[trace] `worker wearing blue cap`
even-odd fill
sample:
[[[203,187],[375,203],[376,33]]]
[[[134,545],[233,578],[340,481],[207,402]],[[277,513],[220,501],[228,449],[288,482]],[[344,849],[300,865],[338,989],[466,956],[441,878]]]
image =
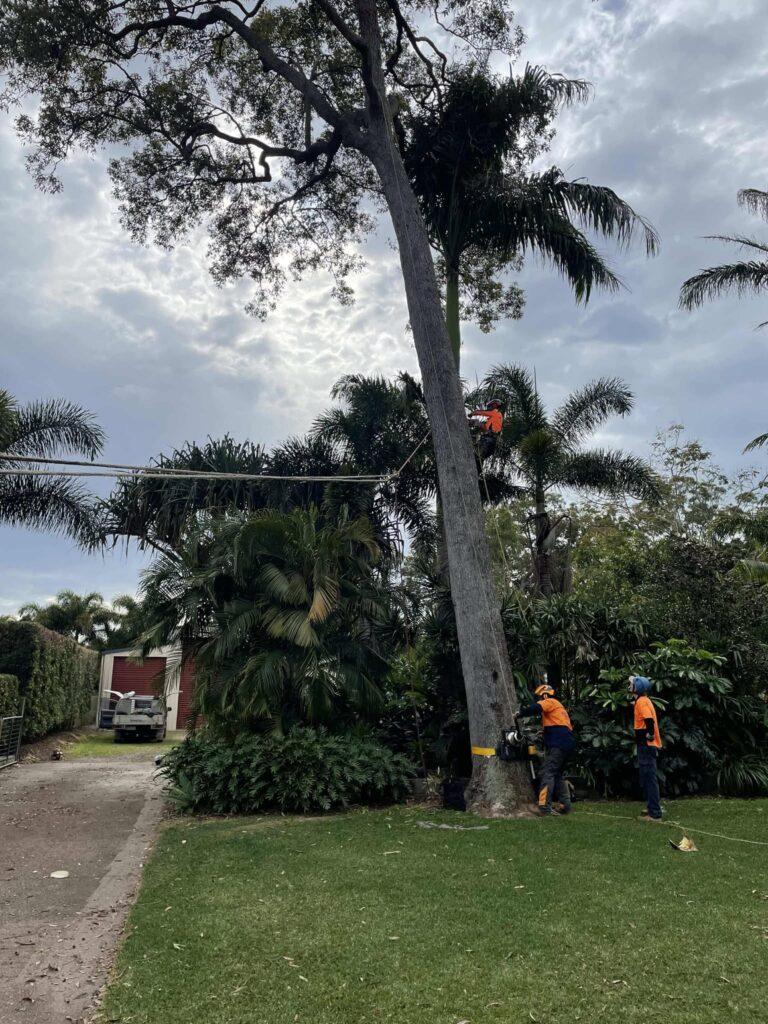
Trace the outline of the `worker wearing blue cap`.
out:
[[[642,819],[648,821],[660,821],[662,817],[657,771],[657,763],[658,753],[662,746],[656,710],[648,695],[652,687],[651,679],[641,676],[629,676],[629,688],[634,701],[634,725],[640,781],[647,804],[647,810]]]

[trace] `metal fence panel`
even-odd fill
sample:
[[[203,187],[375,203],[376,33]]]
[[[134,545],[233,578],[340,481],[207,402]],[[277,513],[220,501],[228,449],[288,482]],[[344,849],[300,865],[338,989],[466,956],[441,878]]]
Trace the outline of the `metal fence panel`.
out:
[[[19,715],[0,718],[0,769],[13,764],[17,762],[18,758],[21,740],[23,721],[23,714]]]

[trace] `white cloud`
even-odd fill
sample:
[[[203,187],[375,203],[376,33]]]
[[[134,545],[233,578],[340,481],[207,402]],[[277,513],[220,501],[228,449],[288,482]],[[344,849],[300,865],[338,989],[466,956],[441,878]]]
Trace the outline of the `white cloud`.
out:
[[[731,252],[701,235],[737,231],[768,235],[768,230],[734,204],[738,187],[761,185],[768,154],[766,123],[768,27],[761,0],[521,0],[518,15],[530,38],[522,58],[594,83],[594,101],[563,114],[549,160],[573,175],[613,187],[656,225],[662,236],[662,255],[648,262],[639,248],[610,255],[629,289],[618,296],[595,296],[586,309],[576,307],[566,285],[548,269],[531,261],[520,276],[528,297],[525,317],[486,336],[466,326],[464,364],[468,380],[502,359],[534,365],[546,401],[557,402],[574,386],[599,375],[622,375],[637,394],[636,413],[610,429],[627,446],[644,453],[657,426],[684,421],[724,463],[736,466],[744,441],[764,429],[765,340],[752,326],[768,317],[765,302],[724,300],[692,315],[676,310],[680,281],[701,267],[730,259]],[[41,196],[26,175],[19,147],[6,121],[0,130],[0,383],[24,398],[62,394],[93,409],[110,434],[108,455],[116,461],[138,461],[186,441],[224,433],[269,443],[305,429],[327,402],[328,388],[341,373],[415,371],[397,256],[386,243],[388,224],[368,244],[369,265],[356,280],[357,303],[342,310],[330,299],[330,282],[320,274],[288,288],[277,312],[263,325],[244,315],[248,284],[216,289],[205,268],[205,238],[196,237],[172,253],[136,247],[122,230],[101,161],[83,157],[66,167],[63,195]],[[86,559],[59,539],[0,531],[3,608],[66,586],[113,593],[134,587],[141,558]],[[22,584],[7,571],[22,568],[56,573],[56,582],[29,576]]]

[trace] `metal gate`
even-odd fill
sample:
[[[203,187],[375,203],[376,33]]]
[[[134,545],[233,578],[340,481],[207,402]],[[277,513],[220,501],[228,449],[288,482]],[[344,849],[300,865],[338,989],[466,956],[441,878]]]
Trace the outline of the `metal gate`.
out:
[[[0,718],[0,769],[16,763],[18,759],[22,733],[24,714],[23,704],[19,715]]]

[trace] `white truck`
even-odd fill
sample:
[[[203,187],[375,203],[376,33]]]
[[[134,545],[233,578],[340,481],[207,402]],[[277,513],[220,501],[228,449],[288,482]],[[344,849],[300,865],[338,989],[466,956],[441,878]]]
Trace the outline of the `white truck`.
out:
[[[133,694],[127,694],[119,699],[115,707],[113,720],[114,742],[124,742],[130,739],[148,739],[161,740],[166,736],[167,722],[167,710],[164,700],[151,696],[140,696]]]

